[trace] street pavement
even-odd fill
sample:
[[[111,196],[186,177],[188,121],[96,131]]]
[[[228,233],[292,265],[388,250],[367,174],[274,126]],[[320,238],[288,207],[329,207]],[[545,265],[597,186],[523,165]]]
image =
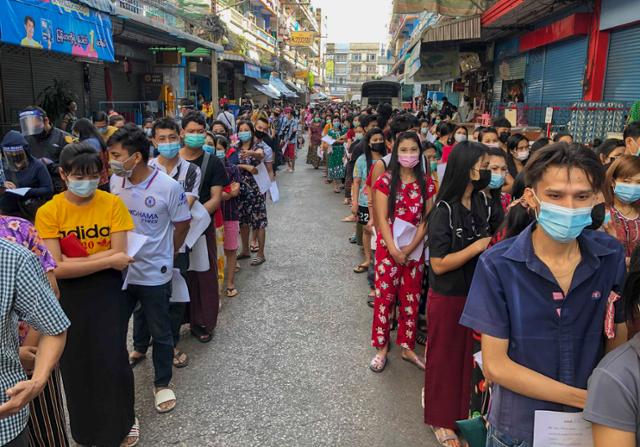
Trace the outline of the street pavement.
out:
[[[321,173],[304,164],[306,152],[301,150],[299,167],[293,175],[282,171],[277,175],[282,198],[279,203],[268,205],[267,262],[258,268],[243,260],[237,283],[239,295],[231,300],[225,297],[214,339],[208,344],[201,344],[185,333],[180,348],[190,355],[188,368],[174,370],[173,381],[178,399],[174,412],[162,415],[154,411],[152,389],[152,364],[149,358],[136,367],[136,412],[141,422],[141,446],[372,446],[437,446],[433,436],[422,420],[421,393],[424,373],[401,359],[398,347],[391,351],[389,364],[382,374],[372,373],[367,366],[375,351],[370,346],[371,310],[366,304],[366,274],[357,275],[351,271],[361,258],[359,249],[347,242],[354,226],[340,221],[349,211],[342,203],[344,196],[333,193],[332,188],[323,183]]]

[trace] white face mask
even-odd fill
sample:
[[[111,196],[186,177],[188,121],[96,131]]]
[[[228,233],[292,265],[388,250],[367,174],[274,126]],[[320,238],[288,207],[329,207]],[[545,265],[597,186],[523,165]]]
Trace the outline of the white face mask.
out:
[[[496,148],[500,148],[500,144],[498,142],[494,142],[492,143],[484,143],[487,147]]]
[[[467,136],[463,134],[456,134],[455,133],[454,138],[456,142],[460,142],[467,141]]]
[[[528,159],[529,157],[530,151],[528,150],[524,151],[521,151],[516,153],[516,158],[521,161],[524,161]]]

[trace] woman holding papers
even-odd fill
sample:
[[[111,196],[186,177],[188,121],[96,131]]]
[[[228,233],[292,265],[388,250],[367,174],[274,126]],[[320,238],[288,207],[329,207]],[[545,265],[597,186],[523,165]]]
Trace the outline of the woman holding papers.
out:
[[[73,437],[79,445],[131,445],[138,442],[139,430],[134,415],[134,380],[128,357],[126,338],[129,312],[126,298],[122,288],[122,272],[134,260],[127,255],[127,232],[135,227],[125,204],[116,196],[97,189],[103,165],[100,156],[87,142],[67,145],[60,154],[61,176],[68,190],[55,196],[38,210],[36,217],[36,227],[57,264],[54,272],[60,288],[60,304],[71,322],[66,345],[60,364]]]
[[[427,319],[429,327],[426,350],[425,397],[425,422],[431,426],[440,443],[452,446],[460,446],[455,430],[455,421],[468,418],[471,393],[471,376],[473,368],[472,331],[458,324],[464,306],[478,257],[487,248],[492,234],[500,223],[491,219],[490,205],[482,191],[489,186],[491,179],[487,149],[483,144],[468,142],[459,142],[451,152],[436,200],[436,206],[429,216],[428,225],[429,248],[430,252],[429,289],[427,303]]]
[[[245,259],[250,257],[249,236],[250,229],[258,233],[259,250],[251,263],[252,266],[262,265],[266,260],[264,252],[265,230],[267,226],[267,214],[265,198],[254,176],[258,171],[258,167],[264,158],[264,151],[257,143],[254,137],[255,133],[253,124],[248,121],[239,121],[238,126],[238,136],[240,141],[237,149],[239,153],[239,167],[242,178],[238,203],[242,251],[238,259]]]
[[[434,186],[430,177],[423,170],[420,160],[420,140],[414,132],[403,132],[397,136],[387,171],[375,183],[373,189],[374,210],[378,229],[375,268],[376,297],[374,301],[374,312],[372,330],[372,345],[378,350],[370,364],[370,369],[375,372],[383,372],[388,360],[390,319],[393,307],[399,300],[397,344],[403,348],[402,358],[424,370],[424,365],[414,352],[416,331],[416,324],[423,273],[425,268],[423,246],[426,231],[426,216],[431,207],[431,198],[434,193]]]

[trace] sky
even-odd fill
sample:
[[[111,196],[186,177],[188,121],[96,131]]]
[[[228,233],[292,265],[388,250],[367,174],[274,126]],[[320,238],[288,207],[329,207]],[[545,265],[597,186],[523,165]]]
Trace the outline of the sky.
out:
[[[323,42],[345,43],[350,42],[375,42],[386,43],[388,39],[388,26],[391,15],[392,0],[311,0],[312,6],[322,8],[323,21],[325,20],[327,36],[326,41],[323,34]]]

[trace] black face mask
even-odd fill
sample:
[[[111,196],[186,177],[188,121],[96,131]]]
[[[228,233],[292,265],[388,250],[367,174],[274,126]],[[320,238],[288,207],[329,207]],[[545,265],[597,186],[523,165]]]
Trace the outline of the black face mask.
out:
[[[593,207],[591,212],[592,224],[586,227],[586,229],[596,230],[600,228],[603,224],[605,219],[606,211],[605,207],[605,203],[600,203]]]
[[[263,138],[268,135],[265,132],[258,130],[255,131],[255,136],[259,139],[263,139]]]
[[[491,171],[488,169],[480,169],[479,172],[480,178],[471,182],[475,190],[479,191],[483,190],[488,187],[491,179]]]
[[[385,153],[386,155],[386,147],[385,143],[373,143],[375,144],[370,144],[370,147],[372,152],[376,152],[384,155]]]
[[[500,141],[505,144],[506,144],[508,139],[510,135],[508,132],[502,132],[499,136]]]

